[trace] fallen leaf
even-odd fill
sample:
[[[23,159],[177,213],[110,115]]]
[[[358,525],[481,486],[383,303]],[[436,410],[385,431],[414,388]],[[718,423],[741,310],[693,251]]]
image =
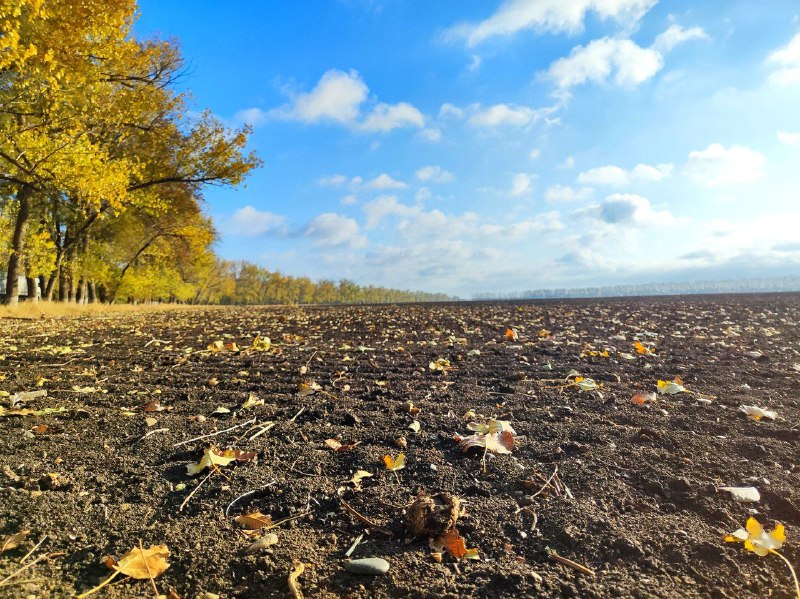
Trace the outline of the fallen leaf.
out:
[[[217,466],[223,467],[226,466],[236,459],[235,452],[229,449],[220,454],[215,447],[204,449],[204,455],[197,464],[191,464],[187,465],[187,472],[190,476],[194,476],[206,468],[213,468]]]
[[[438,358],[438,359],[429,363],[429,369],[433,371],[442,372],[446,372],[452,368],[450,361],[444,358]]]
[[[332,449],[337,452],[341,452],[346,451],[352,449],[361,443],[361,441],[357,441],[353,443],[347,444],[343,444],[335,439],[327,439],[325,442],[326,445]]]
[[[689,391],[683,386],[682,381],[678,376],[672,381],[658,380],[657,385],[658,394],[675,394]]]
[[[160,412],[165,410],[166,408],[160,405],[159,401],[152,401],[147,403],[144,407],[144,411],[149,413],[154,412]]]
[[[251,512],[251,513],[238,516],[235,518],[235,522],[244,528],[251,530],[257,530],[264,528],[270,527],[274,524],[271,516],[263,514],[259,511]]]
[[[518,335],[515,329],[508,327],[505,334],[507,340],[510,341],[514,342],[518,341]]]
[[[257,398],[254,394],[251,393],[248,398],[241,406],[242,409],[248,409],[256,406],[260,406],[265,404],[265,400]]]
[[[157,577],[165,571],[169,566],[166,559],[171,554],[165,545],[155,545],[147,549],[135,547],[119,560],[117,564],[113,566],[113,569],[132,578],[139,579],[149,579]]]
[[[655,354],[655,348],[645,346],[644,344],[637,340],[634,344],[634,348],[638,354],[645,354],[643,355]]]
[[[396,458],[392,458],[391,456],[387,455],[384,456],[384,462],[387,468],[391,471],[396,471],[405,468],[406,459],[404,454],[400,453]]]
[[[146,426],[150,427],[154,426],[158,422],[156,418],[151,417],[147,417],[146,416],[145,421]]]
[[[649,393],[637,393],[632,397],[631,402],[637,405],[643,405],[647,403],[653,403],[656,399],[656,393],[653,392]]]
[[[30,415],[37,416],[43,416],[58,413],[62,413],[67,411],[65,407],[55,408],[46,408],[39,410],[34,410],[26,408],[22,409],[5,410],[1,405],[0,407],[0,416],[26,416]]]
[[[419,421],[415,420],[410,424],[409,424],[408,428],[414,432],[417,433],[420,431],[421,427]]]
[[[361,470],[357,470],[356,472],[350,480],[350,481],[357,486],[361,484],[360,483],[364,478],[373,477],[374,475],[367,471]]]
[[[213,342],[207,346],[207,350],[213,352],[218,352],[223,350],[224,348],[224,343],[222,340],[218,340]]]
[[[259,453],[255,451],[251,451],[233,450],[234,458],[238,462],[246,463],[252,461]]]
[[[412,401],[408,401],[403,404],[402,409],[406,412],[412,415],[416,415],[416,414],[420,413],[421,409],[415,406]]]
[[[215,409],[212,413],[213,414],[227,414],[231,412],[231,410],[225,407],[221,406]]]
[[[755,406],[740,405],[740,411],[746,414],[754,420],[758,421],[764,418],[774,421],[777,416],[776,412],[771,410],[766,409]]]
[[[43,434],[47,431],[49,427],[48,426],[44,424],[40,424],[40,425],[35,426],[31,429],[33,433],[39,435]]]
[[[457,559],[465,558],[470,559],[478,559],[479,555],[477,549],[467,549],[464,540],[455,528],[452,528],[442,535],[431,540],[430,544],[432,548],[438,552],[446,549],[451,555]]]
[[[298,388],[298,395],[303,396],[309,396],[322,389],[322,387],[316,382],[313,381],[308,383],[304,382],[299,383]]]
[[[26,538],[30,534],[30,530],[25,530],[23,529],[16,533],[5,538],[0,546],[0,554],[13,549],[19,546]]]

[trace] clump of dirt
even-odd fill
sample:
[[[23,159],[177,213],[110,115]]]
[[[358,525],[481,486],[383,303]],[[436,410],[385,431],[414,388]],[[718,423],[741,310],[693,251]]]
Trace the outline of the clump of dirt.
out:
[[[305,597],[737,597],[792,597],[790,574],[777,556],[760,557],[723,538],[754,516],[769,530],[783,522],[788,539],[781,550],[792,563],[800,565],[800,400],[800,295],[771,295],[385,306],[218,308],[0,322],[0,543],[25,530],[16,546],[0,553],[0,597],[71,597],[95,587],[110,574],[103,556],[128,554],[134,547],[167,547],[169,566],[154,582],[169,599],[286,597],[291,573]],[[142,597],[154,593],[150,581],[120,577],[94,596],[106,598]],[[459,539],[448,537],[462,558],[431,553],[426,537],[452,530],[456,523]],[[719,487],[756,487],[760,501],[740,504]],[[513,447],[496,432],[467,426],[495,421],[513,428]],[[263,523],[252,531],[237,525],[236,517],[258,513]],[[371,576],[347,571],[348,561],[377,557],[390,563],[358,562]],[[197,476],[186,473],[212,446],[217,448]],[[465,454],[457,441],[469,429],[476,449]],[[776,415],[754,420],[741,406],[754,406]]]

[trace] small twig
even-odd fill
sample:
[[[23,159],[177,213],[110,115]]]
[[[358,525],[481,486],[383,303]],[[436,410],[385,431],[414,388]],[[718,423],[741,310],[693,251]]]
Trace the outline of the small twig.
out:
[[[260,430],[248,438],[248,441],[252,441],[270,430],[275,426],[275,422],[270,422],[262,427]]]
[[[274,522],[268,526],[262,528],[262,531],[270,530],[279,526],[287,522],[298,519],[310,514],[310,510],[299,513],[293,516],[287,517],[280,520]]]
[[[297,473],[304,476],[311,477],[317,477],[318,475],[316,474],[308,473],[295,469],[294,466],[300,458],[298,457],[292,464],[289,469],[293,472]]]
[[[551,483],[557,475],[558,471],[557,465],[552,475],[548,478],[544,484],[532,497],[535,497],[539,495],[549,486],[551,486]]]
[[[245,422],[223,430],[208,434],[199,436],[188,440],[173,444],[173,447],[177,447],[197,441],[203,439],[215,436],[252,424],[258,419],[255,417]]]
[[[245,493],[237,497],[229,503],[224,512],[224,514],[227,518],[230,508],[236,503],[242,499],[253,494],[266,489],[275,484],[276,484],[276,480],[266,485],[260,489],[256,489]]]
[[[294,423],[297,418],[304,412],[306,408],[302,407],[292,418],[287,421],[289,423]]]
[[[392,532],[359,513],[348,503],[341,497],[339,497],[339,501],[348,513],[363,523],[388,536],[393,536]]]
[[[48,559],[65,555],[64,553],[53,553],[51,554],[43,554],[38,557],[34,560],[27,564],[19,568],[2,580],[0,580],[0,587],[8,586],[7,582],[12,578],[18,575],[25,570],[33,566],[44,559]]]
[[[158,428],[160,429],[155,429],[151,430],[146,433],[141,437],[135,441],[134,441],[132,445],[134,445],[142,441],[148,437],[154,434],[162,432],[166,432],[169,431],[169,428]]]
[[[20,564],[24,563],[27,559],[31,555],[35,552],[38,547],[42,545],[43,542],[47,539],[47,535],[46,535],[20,560]]]
[[[595,576],[595,571],[572,560],[561,556],[554,551],[551,550],[549,553],[549,558],[562,564],[570,567],[581,573],[592,576]]]
[[[365,533],[361,533],[355,540],[353,543],[344,555],[346,557],[350,557],[356,548],[363,538]]]
[[[302,575],[305,570],[305,566],[302,562],[295,560],[295,569],[289,574],[288,581],[288,587],[293,599],[303,599],[303,595],[297,582],[300,575]]]
[[[556,479],[562,487],[563,487],[564,491],[569,499],[574,499],[574,496],[569,488],[563,481],[560,477],[561,476],[557,474]]]
[[[189,501],[202,486],[210,477],[218,471],[217,469],[212,469],[209,473],[190,493],[184,500],[180,506],[178,511],[182,511],[185,506]]]

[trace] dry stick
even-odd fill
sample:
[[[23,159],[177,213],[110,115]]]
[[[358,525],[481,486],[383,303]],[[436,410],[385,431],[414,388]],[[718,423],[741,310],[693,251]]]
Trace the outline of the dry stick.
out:
[[[158,429],[154,429],[150,431],[149,431],[144,435],[132,443],[134,445],[140,442],[146,438],[152,435],[157,433],[169,431],[169,428],[160,428]]]
[[[290,521],[301,518],[311,513],[309,509],[309,511],[305,511],[300,513],[293,516],[287,517],[272,523],[271,525],[262,528],[262,531],[270,530]]]
[[[207,476],[196,486],[184,500],[180,506],[178,511],[182,511],[184,507],[194,495],[207,480],[214,474],[218,471],[216,468],[211,470]]]
[[[798,599],[800,599],[800,581],[798,581],[797,573],[789,560],[781,553],[774,549],[771,549],[770,552],[776,555],[785,562],[789,569],[793,579],[796,594]]]
[[[292,418],[287,421],[289,423],[294,423],[297,418],[304,412],[306,408],[302,407]]]
[[[591,569],[565,557],[561,556],[554,551],[551,550],[549,554],[549,558],[562,564],[570,567],[580,572],[591,576],[595,576],[595,572]]]
[[[296,566],[293,572],[290,573],[288,579],[288,587],[293,599],[303,599],[303,595],[297,582],[298,577],[305,571],[305,565],[301,562],[295,561]]]
[[[344,555],[346,556],[344,557],[350,557],[355,549],[364,537],[364,533],[361,533],[355,540],[351,546]]]
[[[262,427],[260,430],[247,439],[248,441],[252,441],[270,430],[275,426],[275,422],[270,422]]]
[[[346,510],[349,513],[354,517],[363,523],[388,536],[393,536],[393,533],[387,529],[372,521],[358,512],[341,497],[338,498],[341,504]]]
[[[47,539],[47,535],[46,535],[20,560],[20,564],[24,563],[29,556],[33,554],[40,545]]]
[[[43,554],[41,555],[31,562],[23,566],[22,566],[2,580],[0,580],[0,587],[7,586],[7,581],[16,576],[25,570],[31,567],[44,559],[48,559],[53,557],[57,557],[65,555],[65,553],[55,553],[51,554]]]
[[[547,479],[545,483],[532,497],[535,497],[539,495],[549,486],[551,486],[551,481],[556,477],[558,470],[558,469],[557,465],[552,475]]]
[[[223,430],[208,434],[199,436],[191,439],[174,444],[173,447],[176,447],[191,443],[192,442],[211,437],[219,435],[254,423],[258,419],[255,417],[245,422]]]

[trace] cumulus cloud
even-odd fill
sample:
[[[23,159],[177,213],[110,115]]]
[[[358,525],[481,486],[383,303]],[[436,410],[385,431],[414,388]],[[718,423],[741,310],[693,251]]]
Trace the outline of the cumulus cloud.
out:
[[[343,186],[348,182],[348,178],[346,176],[339,174],[335,174],[333,175],[321,177],[318,181],[320,185],[327,187],[339,187]]]
[[[608,165],[591,169],[578,175],[578,181],[583,184],[596,185],[606,185],[616,187],[624,187],[632,184],[658,182],[663,180],[671,175],[673,168],[673,164],[661,164],[654,166],[641,163],[629,171],[616,165]]]
[[[777,137],[780,142],[789,145],[800,146],[800,132],[779,131],[777,134]]]
[[[365,228],[372,229],[378,227],[387,217],[396,216],[407,217],[420,213],[419,208],[405,205],[399,202],[396,196],[392,195],[384,195],[376,198],[363,206],[363,211],[366,217]]]
[[[714,187],[724,186],[739,183],[750,183],[762,177],[767,160],[764,155],[744,146],[736,145],[726,148],[718,143],[713,143],[704,150],[690,152],[688,160],[684,168],[685,173],[698,183],[705,186]]]
[[[467,121],[472,125],[486,127],[493,127],[501,125],[522,126],[532,124],[539,120],[541,116],[540,111],[524,106],[516,106],[502,103],[483,108],[477,104],[470,106],[471,115]]]
[[[353,219],[333,213],[323,213],[316,217],[306,225],[302,231],[302,236],[314,240],[315,244],[322,247],[335,247],[358,248],[366,246],[367,242],[366,237],[360,234],[359,224]]]
[[[776,68],[769,76],[769,82],[778,86],[786,86],[800,83],[800,33],[797,33],[790,41],[787,45],[777,49],[770,54],[767,59],[767,65]]]
[[[653,209],[648,199],[636,194],[622,194],[618,193],[607,196],[603,202],[574,211],[574,216],[598,221],[610,226],[623,225],[667,225],[675,222],[675,217],[668,211],[657,211]]]
[[[586,13],[593,12],[602,20],[614,20],[628,27],[634,27],[649,9],[656,4],[656,0],[507,0],[490,17],[478,23],[467,23],[456,25],[445,32],[448,39],[464,39],[469,47],[473,47],[493,37],[509,36],[523,30],[532,29],[538,31],[575,33],[582,29]]]
[[[248,108],[237,113],[237,119],[255,126],[271,118],[283,120],[297,121],[309,124],[330,123],[339,124],[359,131],[371,133],[385,133],[398,128],[409,127],[422,128],[425,124],[425,117],[417,108],[405,101],[395,104],[379,103],[370,107],[368,87],[356,70],[346,72],[334,69],[325,72],[312,91],[294,94],[290,102],[278,108],[264,112],[257,108]]]
[[[702,28],[696,27],[686,29],[678,25],[672,25],[658,36],[651,47],[642,47],[630,39],[606,37],[594,40],[586,45],[573,48],[569,56],[553,61],[547,73],[548,77],[560,88],[565,90],[588,82],[603,83],[610,80],[618,86],[632,88],[650,79],[664,67],[664,55],[680,44],[690,40],[707,39],[707,35]]]
[[[373,179],[365,183],[364,186],[367,189],[376,190],[399,189],[404,189],[409,186],[405,183],[395,179],[386,173],[382,173]]]
[[[511,196],[518,197],[530,194],[532,191],[532,186],[533,178],[529,175],[525,173],[517,173],[512,180],[512,187],[510,193]]]
[[[585,187],[578,189],[569,186],[555,185],[548,188],[545,193],[545,199],[549,202],[560,202],[581,201],[590,199],[593,194],[593,188]]]
[[[387,132],[397,128],[408,127],[408,126],[420,128],[424,126],[425,120],[421,112],[411,104],[403,102],[395,105],[390,105],[382,103],[377,105],[370,113],[366,115],[363,121],[359,124],[359,128],[368,132]]]
[[[235,211],[231,217],[224,224],[225,232],[231,235],[238,236],[253,237],[269,233],[285,232],[286,224],[286,217],[269,212],[261,211],[250,205],[248,205]]]
[[[416,171],[416,176],[420,181],[438,183],[444,183],[452,181],[454,177],[452,173],[444,169],[437,165],[432,165],[430,166],[426,166],[421,168]]]

